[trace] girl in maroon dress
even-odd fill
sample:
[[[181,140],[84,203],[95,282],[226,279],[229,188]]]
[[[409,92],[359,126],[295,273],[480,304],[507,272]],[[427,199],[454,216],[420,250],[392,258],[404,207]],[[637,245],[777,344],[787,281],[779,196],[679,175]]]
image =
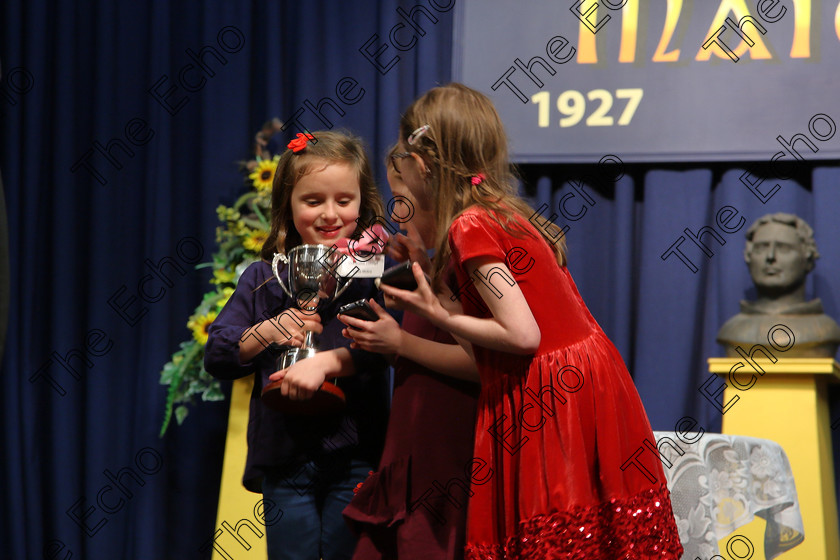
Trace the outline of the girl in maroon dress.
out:
[[[516,196],[502,124],[489,98],[458,83],[429,91],[412,104],[400,120],[399,170],[406,185],[420,202],[434,206],[437,252],[430,286],[417,263],[413,269],[420,288],[412,292],[384,286],[383,291],[413,313],[465,341],[465,349],[473,354],[481,379],[472,467],[466,550],[468,559],[678,559],[682,552],[661,464],[648,464],[657,479],[653,484],[629,462],[645,439],[654,440],[645,412],[622,358],[586,308],[565,265],[563,236],[552,223],[531,224],[532,209]],[[453,296],[442,278],[449,262],[455,268],[458,288]],[[463,314],[442,303],[457,296],[463,307]]]
[[[352,347],[393,356],[395,373],[394,390],[384,450],[379,467],[358,489],[358,493],[344,511],[344,515],[360,536],[353,560],[462,560],[466,536],[466,510],[471,478],[466,469],[471,465],[478,381],[475,363],[449,334],[435,327],[425,318],[406,312],[400,325],[372,301],[380,317],[378,321],[368,322],[341,315],[340,319],[350,326],[342,334],[353,339]],[[402,182],[393,161],[388,157],[388,181],[395,198],[407,204],[398,214],[411,217],[410,221],[402,220],[409,236],[397,235],[389,240],[391,255],[397,261],[418,261],[431,268],[425,248],[434,238],[430,209],[420,205]],[[450,302],[454,311],[461,311],[457,302]],[[386,297],[386,305],[395,303]]]

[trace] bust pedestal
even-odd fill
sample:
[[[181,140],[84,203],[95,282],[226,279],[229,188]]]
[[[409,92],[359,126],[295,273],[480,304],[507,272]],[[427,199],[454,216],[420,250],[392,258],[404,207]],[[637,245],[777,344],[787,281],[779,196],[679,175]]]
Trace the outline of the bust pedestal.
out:
[[[827,393],[827,383],[840,382],[840,365],[832,358],[778,358],[776,363],[766,360],[754,360],[764,373],[758,371],[738,358],[709,358],[709,371],[719,375],[726,384],[723,400],[724,408],[722,432],[726,434],[742,435],[768,439],[778,442],[786,452],[793,472],[805,530],[805,541],[785,554],[783,558],[806,560],[840,558],[840,544]],[[755,375],[756,381],[748,390],[739,389],[730,379],[732,369],[740,386],[748,385],[751,379],[750,374]]]

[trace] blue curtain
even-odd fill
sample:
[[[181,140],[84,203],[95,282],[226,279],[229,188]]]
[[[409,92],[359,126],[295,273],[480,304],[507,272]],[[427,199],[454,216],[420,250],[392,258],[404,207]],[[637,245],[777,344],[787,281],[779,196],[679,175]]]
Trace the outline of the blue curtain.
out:
[[[194,264],[208,261],[215,248],[216,206],[234,202],[243,186],[236,162],[248,158],[254,135],[268,117],[290,120],[306,99],[317,107],[328,96],[343,114],[326,104],[320,109],[329,125],[307,112],[304,123],[309,129],[345,128],[365,137],[382,177],[382,155],[396,136],[400,110],[421,92],[449,79],[452,12],[425,6],[427,14],[414,14],[424,34],[402,29],[395,39],[412,47],[399,52],[390,44],[389,31],[401,21],[395,0],[356,2],[26,2],[10,0],[0,7],[0,58],[4,72],[0,157],[9,215],[12,299],[2,390],[2,513],[0,537],[7,558],[189,558],[210,557],[199,550],[213,535],[227,414],[227,403],[204,403],[193,409],[185,424],[158,438],[165,396],[158,373],[180,341],[191,336],[184,323],[210,284],[207,270],[195,271]],[[284,145],[297,131],[293,125],[278,140]]]
[[[236,162],[247,158],[254,133],[268,117],[290,121],[306,100],[322,109],[320,119],[306,109],[300,117],[307,128],[346,128],[366,138],[386,193],[381,157],[395,137],[400,112],[420,93],[450,78],[452,15],[443,0],[417,2],[426,12],[413,12],[420,30],[412,31],[397,11],[409,12],[416,4],[394,1],[270,3],[192,2],[56,2],[8,0],[0,9],[0,59],[4,73],[0,87],[0,159],[8,214],[11,279],[10,321],[3,360],[0,539],[9,558],[210,558],[205,544],[213,533],[227,410],[226,403],[201,403],[183,425],[158,438],[166,390],[158,384],[159,370],[189,333],[184,323],[208,287],[208,272],[193,269],[215,251],[216,206],[233,202],[243,186]],[[661,256],[683,231],[713,224],[718,208],[732,205],[749,223],[764,213],[782,210],[798,213],[813,225],[824,259],[809,280],[809,295],[822,297],[828,314],[837,316],[838,226],[832,213],[840,201],[840,167],[807,164],[764,205],[740,184],[741,166],[708,164],[703,166],[628,166],[616,184],[588,183],[568,207],[581,215],[569,224],[570,267],[591,310],[619,348],[632,371],[655,429],[672,429],[675,420],[690,413],[709,431],[719,430],[720,415],[698,393],[707,357],[721,354],[713,335],[752,286],[742,260],[743,232],[724,236],[725,246],[709,241],[714,257],[693,253],[698,273]],[[526,194],[555,213],[562,196],[576,188],[567,181],[599,170],[575,166],[525,166]],[[298,130],[292,125],[277,140],[282,145]]]

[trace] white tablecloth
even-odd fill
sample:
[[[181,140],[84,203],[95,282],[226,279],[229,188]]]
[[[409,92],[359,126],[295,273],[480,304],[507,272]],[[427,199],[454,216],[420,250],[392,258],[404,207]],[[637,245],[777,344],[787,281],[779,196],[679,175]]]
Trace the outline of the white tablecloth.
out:
[[[750,522],[757,516],[766,520],[765,547],[766,558],[770,560],[802,542],[804,533],[797,495],[790,464],[782,447],[773,441],[748,437],[705,433],[694,443],[690,445],[681,440],[672,432],[653,432],[658,442],[664,437],[670,438],[685,453],[681,456],[668,445],[662,447],[662,453],[673,465],[663,464],[682,543],[685,549],[683,559],[692,560],[698,557],[707,560],[719,553],[717,541],[737,532],[738,528]],[[693,441],[698,434],[683,434],[684,440]]]

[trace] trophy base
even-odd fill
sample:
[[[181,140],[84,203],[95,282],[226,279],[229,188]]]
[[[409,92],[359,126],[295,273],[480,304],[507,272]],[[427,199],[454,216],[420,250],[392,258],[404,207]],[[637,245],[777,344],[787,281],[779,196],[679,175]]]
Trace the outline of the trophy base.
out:
[[[311,399],[305,400],[294,400],[282,395],[280,388],[282,381],[275,381],[265,386],[262,391],[261,400],[268,407],[287,414],[298,415],[323,415],[337,413],[344,409],[346,402],[344,392],[334,384],[330,382],[324,382],[320,388],[316,391]]]

